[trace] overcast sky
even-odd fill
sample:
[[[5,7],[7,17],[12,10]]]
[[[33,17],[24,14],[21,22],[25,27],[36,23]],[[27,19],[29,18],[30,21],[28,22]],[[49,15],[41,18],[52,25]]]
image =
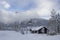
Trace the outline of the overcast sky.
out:
[[[50,14],[50,11],[53,9],[57,9],[55,10],[60,11],[60,0],[0,0],[0,16],[1,22],[3,20],[5,22],[11,21],[12,19],[12,21],[16,20],[20,20],[18,19],[22,20],[27,18],[31,18],[38,17],[47,18],[45,19],[49,18]],[[20,12],[17,14],[14,12],[16,11]]]

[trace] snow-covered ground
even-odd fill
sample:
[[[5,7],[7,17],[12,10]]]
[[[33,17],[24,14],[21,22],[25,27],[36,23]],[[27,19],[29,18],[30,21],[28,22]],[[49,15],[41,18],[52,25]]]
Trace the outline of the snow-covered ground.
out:
[[[60,40],[60,35],[48,36],[50,35],[40,34],[27,34],[23,35],[18,32],[12,31],[0,31],[0,40]]]

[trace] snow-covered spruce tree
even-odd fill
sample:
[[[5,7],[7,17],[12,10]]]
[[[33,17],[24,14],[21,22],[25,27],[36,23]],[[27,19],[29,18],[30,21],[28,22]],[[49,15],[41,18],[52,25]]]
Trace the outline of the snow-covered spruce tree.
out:
[[[58,13],[53,9],[51,12],[51,17],[49,21],[50,28],[49,26],[50,30],[50,33],[60,33],[59,31],[60,29],[60,24],[59,26],[60,22],[60,17],[59,13]]]
[[[57,27],[55,28],[57,28],[57,32],[60,33],[60,15],[59,12],[56,16],[57,25],[56,23]]]

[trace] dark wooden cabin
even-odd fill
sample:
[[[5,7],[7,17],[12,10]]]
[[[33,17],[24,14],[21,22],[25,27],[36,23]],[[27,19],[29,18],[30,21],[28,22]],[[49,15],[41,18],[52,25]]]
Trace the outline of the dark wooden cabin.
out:
[[[48,32],[48,29],[45,27],[36,27],[34,30],[33,28],[31,29],[30,30],[31,33],[35,33],[42,34],[40,33],[45,34]]]

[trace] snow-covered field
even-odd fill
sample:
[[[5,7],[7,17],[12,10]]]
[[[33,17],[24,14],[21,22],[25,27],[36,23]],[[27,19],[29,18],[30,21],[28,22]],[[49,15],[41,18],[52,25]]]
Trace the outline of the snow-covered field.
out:
[[[12,31],[0,31],[0,40],[60,40],[60,35],[48,36],[50,35],[40,34],[27,34],[23,35],[18,32]]]

